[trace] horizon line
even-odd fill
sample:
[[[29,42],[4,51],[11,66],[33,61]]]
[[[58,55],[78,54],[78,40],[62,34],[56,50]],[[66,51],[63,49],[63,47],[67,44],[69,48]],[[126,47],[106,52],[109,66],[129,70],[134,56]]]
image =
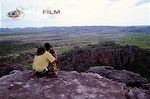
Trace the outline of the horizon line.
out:
[[[66,25],[62,26],[61,25],[59,26],[38,26],[24,27],[0,27],[0,29],[14,29],[21,28],[19,29],[30,28],[40,28],[53,27],[95,27],[93,26],[98,27],[139,27],[148,26],[149,28],[150,25],[76,25],[68,26],[70,25],[66,26],[68,25],[64,26]]]

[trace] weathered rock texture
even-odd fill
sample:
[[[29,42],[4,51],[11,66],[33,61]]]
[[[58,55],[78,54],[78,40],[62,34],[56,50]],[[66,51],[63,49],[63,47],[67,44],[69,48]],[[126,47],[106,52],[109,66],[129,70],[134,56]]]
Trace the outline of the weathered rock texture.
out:
[[[83,49],[78,49],[71,51],[67,53],[62,54],[59,58],[59,63],[60,69],[67,70],[67,71],[72,70],[79,71],[84,71],[90,67],[91,66],[99,65],[102,66],[112,66],[116,67],[128,65],[134,62],[138,57],[142,57],[144,55],[139,49],[139,48],[132,46],[128,46],[124,47],[119,45],[113,44],[105,44],[101,45],[94,45],[89,48]]]
[[[135,83],[139,84],[138,83],[140,84],[143,83],[147,83],[148,81],[144,78],[139,75],[139,74],[124,70],[115,70],[113,67],[109,66],[94,66],[96,67],[92,67],[88,70],[87,71],[87,72],[96,73],[100,75],[109,79],[123,83],[130,84]]]
[[[26,71],[16,71],[15,73],[1,77],[0,80],[0,99],[148,99],[150,98],[146,92],[145,90],[137,89],[139,88],[134,89],[132,88],[130,89],[124,84],[112,81],[97,74],[89,73],[81,73],[73,72],[59,71],[58,76],[57,78],[45,77],[40,78],[35,75],[33,75],[32,71]]]
[[[5,76],[3,75],[8,75],[11,71],[16,70],[23,70],[25,68],[22,66],[17,65],[17,66],[12,64],[8,65],[7,63],[7,65],[5,64],[1,65],[0,66],[0,77]]]

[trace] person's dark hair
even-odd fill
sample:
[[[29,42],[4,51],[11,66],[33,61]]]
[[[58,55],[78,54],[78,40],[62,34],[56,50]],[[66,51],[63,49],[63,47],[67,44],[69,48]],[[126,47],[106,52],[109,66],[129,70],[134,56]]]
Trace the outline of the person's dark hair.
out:
[[[46,50],[45,49],[44,47],[39,47],[37,50],[36,54],[39,55],[40,55],[44,54]]]
[[[45,43],[44,46],[48,52],[50,49],[51,47],[52,49],[52,45],[48,44],[50,43]]]

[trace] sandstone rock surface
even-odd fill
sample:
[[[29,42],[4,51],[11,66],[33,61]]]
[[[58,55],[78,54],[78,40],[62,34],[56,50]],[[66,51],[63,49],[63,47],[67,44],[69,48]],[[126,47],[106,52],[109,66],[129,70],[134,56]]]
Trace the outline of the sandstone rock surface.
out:
[[[0,99],[149,99],[149,98],[145,91],[143,90],[138,89],[136,90],[127,88],[125,84],[112,81],[97,74],[89,73],[78,73],[74,71],[70,72],[63,71],[59,71],[58,76],[58,77],[51,78],[53,77],[38,77],[31,72],[33,71],[27,70],[23,71],[16,71],[13,73],[9,75],[4,76],[0,78]]]
[[[129,71],[123,70],[115,70],[113,67],[109,66],[94,66],[96,67],[92,67],[88,70],[87,71],[87,72],[96,73],[100,75],[109,79],[123,83],[127,83],[125,84],[132,83],[140,83],[138,84],[142,83],[146,83],[148,82],[145,78],[140,76],[138,73],[134,73]]]

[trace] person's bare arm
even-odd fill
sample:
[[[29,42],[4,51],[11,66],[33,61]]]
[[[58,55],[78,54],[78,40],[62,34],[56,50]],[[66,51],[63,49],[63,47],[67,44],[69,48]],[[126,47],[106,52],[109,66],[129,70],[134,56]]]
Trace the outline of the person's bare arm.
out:
[[[55,61],[51,63],[53,66],[53,67],[55,74],[58,70],[58,68],[56,62],[56,61]]]

